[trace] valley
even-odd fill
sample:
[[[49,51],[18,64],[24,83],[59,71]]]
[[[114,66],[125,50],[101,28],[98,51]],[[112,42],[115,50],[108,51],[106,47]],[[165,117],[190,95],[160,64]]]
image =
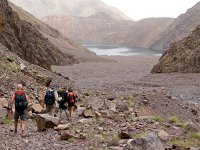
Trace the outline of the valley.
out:
[[[82,150],[200,150],[200,144],[200,41],[199,2],[177,18],[162,17],[158,18],[147,18],[137,21],[132,20],[116,8],[107,5],[99,0],[9,0],[0,0],[0,136],[0,150],[14,150],[18,149],[33,150],[53,150],[57,149]],[[60,114],[61,108],[59,99],[55,101],[53,114],[48,114],[44,98],[47,90],[52,86],[49,85],[56,85],[55,91],[59,91],[65,87],[72,87],[77,95],[76,102],[77,107],[70,118],[69,112]],[[27,109],[28,114],[27,124],[25,132],[21,133],[21,126],[15,133],[13,114],[16,110],[10,108],[11,97],[19,83],[23,84],[24,90],[28,96],[29,102]]]

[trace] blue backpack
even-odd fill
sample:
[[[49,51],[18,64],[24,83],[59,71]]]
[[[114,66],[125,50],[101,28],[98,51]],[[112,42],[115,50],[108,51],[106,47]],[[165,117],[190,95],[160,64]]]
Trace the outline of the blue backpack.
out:
[[[48,105],[53,105],[55,102],[55,98],[54,91],[50,91],[50,90],[46,92],[45,99],[45,104]]]

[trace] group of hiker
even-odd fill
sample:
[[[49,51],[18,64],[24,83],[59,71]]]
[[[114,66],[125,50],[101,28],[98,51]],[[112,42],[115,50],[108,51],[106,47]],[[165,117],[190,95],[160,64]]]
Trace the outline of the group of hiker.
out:
[[[60,117],[61,119],[62,112],[65,111],[67,117],[72,117],[72,114],[74,111],[76,99],[77,96],[71,87],[68,90],[67,87],[62,87],[62,88],[58,90],[58,86],[55,84],[51,84],[45,94],[44,98],[44,102],[46,109],[46,113],[47,113],[52,116],[55,116],[56,114],[56,109],[59,110],[60,110]],[[27,93],[23,90],[23,86],[22,84],[18,84],[15,92],[12,97],[12,100],[10,106],[10,108],[11,112],[13,110],[12,108],[14,104],[15,108],[14,116],[15,124],[15,130],[13,131],[17,132],[18,121],[20,117],[21,122],[22,132],[23,135],[25,129],[25,125],[27,118],[27,114],[28,114],[27,110],[29,102],[28,100]]]

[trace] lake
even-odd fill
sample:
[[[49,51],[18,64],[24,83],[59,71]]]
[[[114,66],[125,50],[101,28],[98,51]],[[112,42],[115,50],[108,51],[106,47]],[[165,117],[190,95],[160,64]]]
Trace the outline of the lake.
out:
[[[150,49],[138,47],[132,47],[116,45],[103,44],[91,43],[82,43],[83,46],[94,52],[98,55],[114,56],[115,55],[123,56],[140,55],[162,55],[162,52],[164,51],[160,50]]]

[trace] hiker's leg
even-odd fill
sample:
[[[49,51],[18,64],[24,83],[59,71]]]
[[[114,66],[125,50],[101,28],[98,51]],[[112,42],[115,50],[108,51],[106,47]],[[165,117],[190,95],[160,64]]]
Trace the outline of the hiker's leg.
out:
[[[60,110],[60,117],[61,119],[61,115],[63,110],[61,108]]]
[[[25,128],[27,117],[27,110],[25,109],[21,115],[20,117],[21,121],[22,133],[23,135]]]
[[[21,121],[22,129],[22,134],[23,134],[25,129],[26,121]]]
[[[71,118],[74,110],[74,106],[71,106],[70,109],[70,116]]]
[[[52,117],[54,115],[55,111],[55,105],[50,105],[50,113],[49,113]]]
[[[49,113],[50,111],[50,106],[48,105],[46,105],[46,112]]]
[[[18,122],[19,117],[19,113],[15,110],[14,118],[15,120],[14,126],[15,128],[15,132],[17,132]]]
[[[15,132],[17,132],[18,120],[15,120],[15,125],[14,123],[15,128]]]

